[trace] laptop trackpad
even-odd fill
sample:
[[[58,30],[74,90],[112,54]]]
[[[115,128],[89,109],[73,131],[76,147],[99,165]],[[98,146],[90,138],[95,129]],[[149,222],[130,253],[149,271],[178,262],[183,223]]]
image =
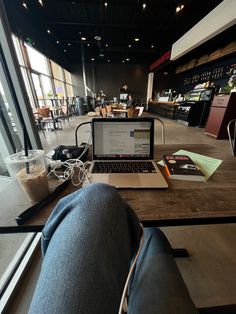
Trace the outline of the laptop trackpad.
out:
[[[111,185],[117,187],[128,187],[126,188],[135,187],[140,187],[141,185],[141,183],[140,178],[138,174],[127,174],[121,173],[123,174],[119,174],[115,173],[117,174],[110,174],[109,177],[109,185]]]

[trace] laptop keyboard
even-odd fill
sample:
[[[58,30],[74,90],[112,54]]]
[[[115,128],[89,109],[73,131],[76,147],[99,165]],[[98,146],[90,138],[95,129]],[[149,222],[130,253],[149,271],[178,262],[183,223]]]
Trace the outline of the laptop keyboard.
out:
[[[104,162],[95,162],[93,168],[92,173],[155,173],[157,172],[153,165],[154,164],[150,161],[133,161],[123,162],[116,161],[118,162],[111,162],[108,161]]]

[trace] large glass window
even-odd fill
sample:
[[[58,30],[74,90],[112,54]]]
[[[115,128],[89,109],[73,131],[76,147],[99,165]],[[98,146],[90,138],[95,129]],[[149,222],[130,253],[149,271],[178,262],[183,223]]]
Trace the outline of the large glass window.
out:
[[[68,71],[64,70],[66,83],[72,84],[72,80],[71,75]]]
[[[41,107],[45,106],[44,98],[43,96],[43,92],[41,84],[39,75],[34,73],[30,74],[32,75],[33,82],[39,104],[40,108]]]
[[[56,93],[59,98],[65,97],[66,96],[65,92],[64,83],[60,81],[56,80],[54,80],[55,85]]]
[[[49,69],[48,71],[47,61],[45,57],[40,53],[36,50],[28,45],[26,45],[30,63],[32,69],[36,71],[44,74],[49,75]]]
[[[51,61],[51,64],[53,76],[56,79],[63,80],[62,68],[57,64],[55,62]]]
[[[66,84],[67,94],[68,97],[73,97],[74,96],[73,89],[72,85]]]

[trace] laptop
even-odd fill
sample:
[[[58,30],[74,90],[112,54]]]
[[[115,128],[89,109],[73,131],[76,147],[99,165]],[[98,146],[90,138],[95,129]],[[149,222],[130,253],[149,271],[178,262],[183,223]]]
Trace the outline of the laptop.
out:
[[[153,158],[154,150],[154,120],[151,118],[96,118],[92,120],[93,158],[88,177],[90,182],[93,183],[97,182],[109,184],[117,188],[167,188],[168,184],[161,173]]]

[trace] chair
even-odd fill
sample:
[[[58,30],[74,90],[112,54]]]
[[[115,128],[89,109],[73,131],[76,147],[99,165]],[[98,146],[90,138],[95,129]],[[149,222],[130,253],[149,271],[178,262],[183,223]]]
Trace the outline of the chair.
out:
[[[234,156],[236,156],[236,119],[232,119],[231,122],[230,120],[227,126],[227,129],[229,140],[230,145],[233,157]]]
[[[139,111],[139,109],[135,108],[128,108],[127,114],[128,118],[133,118],[138,117]]]
[[[43,107],[45,108],[38,108],[38,113],[41,118],[42,118],[41,122],[42,126],[43,129],[44,127],[45,126],[46,126],[48,130],[52,130],[62,129],[62,125],[60,120],[57,118],[53,116],[53,112],[47,107]],[[60,128],[59,126],[60,124]]]
[[[60,109],[60,113],[58,117],[57,118],[63,121],[68,120],[70,126],[70,122],[69,118],[70,118],[68,110],[68,105],[66,104],[62,105],[61,105]]]
[[[106,107],[106,117],[114,117],[114,114],[112,112],[112,107],[113,106],[109,105],[104,106]]]
[[[161,124],[162,134],[162,144],[165,144],[165,127],[164,122],[160,119],[156,117],[153,119],[157,121]]]
[[[144,108],[143,106],[136,106],[135,108],[139,110],[138,116],[141,116],[143,114]]]

